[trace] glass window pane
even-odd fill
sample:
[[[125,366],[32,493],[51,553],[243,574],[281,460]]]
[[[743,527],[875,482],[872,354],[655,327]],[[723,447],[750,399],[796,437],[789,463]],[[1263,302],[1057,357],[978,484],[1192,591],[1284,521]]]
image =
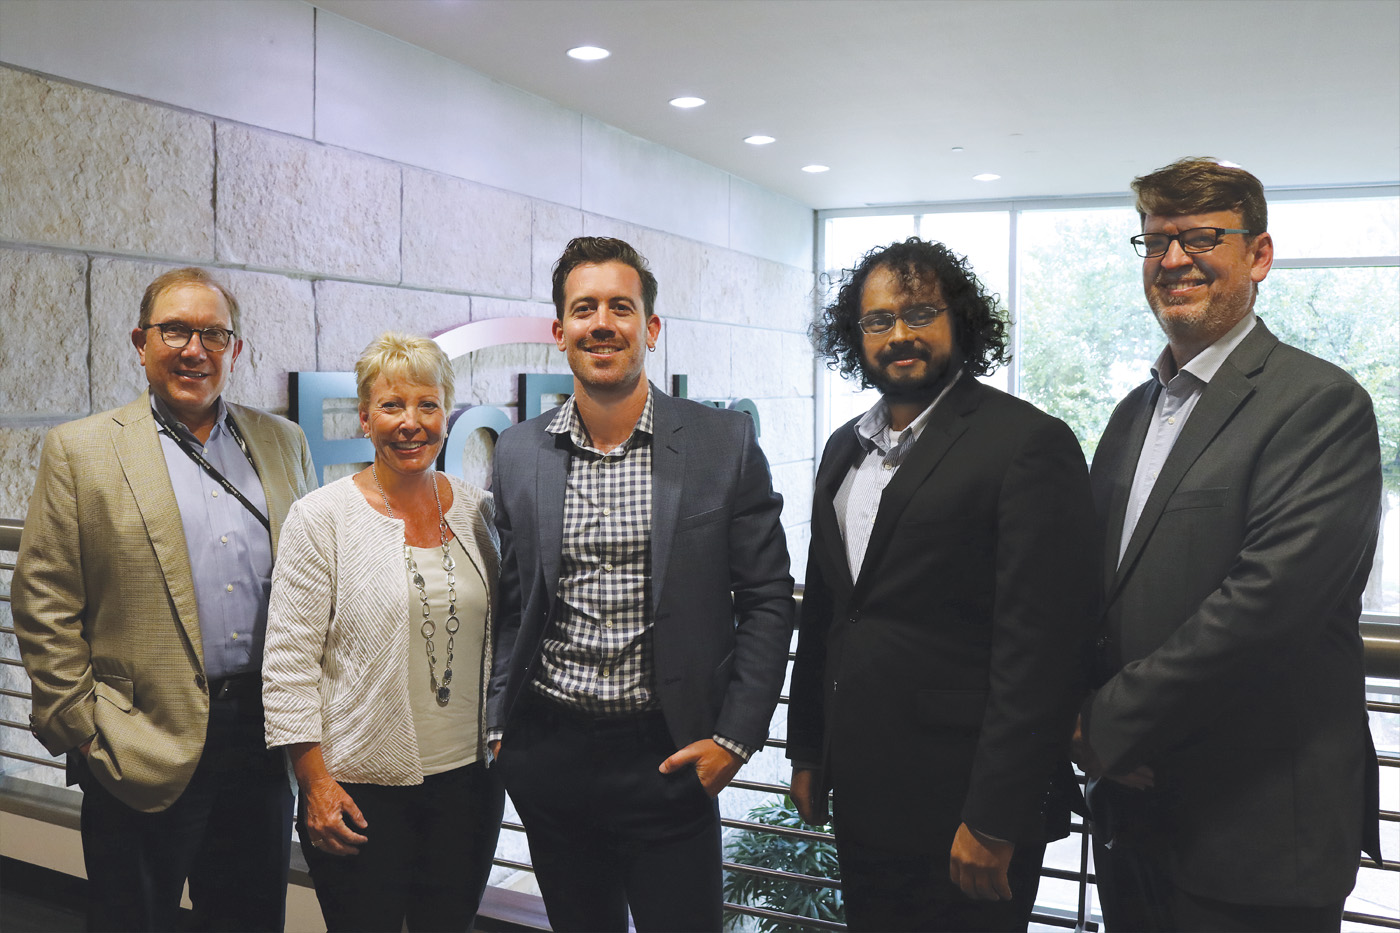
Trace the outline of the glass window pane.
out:
[[[831,286],[838,285],[841,271],[853,267],[870,248],[906,239],[918,233],[914,214],[898,214],[863,217],[843,217],[829,218],[826,223],[824,268],[832,278]]]
[[[1357,379],[1371,395],[1379,425],[1384,483],[1381,542],[1363,603],[1364,610],[1393,613],[1400,609],[1400,480],[1400,268],[1366,268],[1274,269],[1260,288],[1255,310],[1281,340],[1339,365]]]
[[[1137,215],[1130,207],[1105,209],[1026,211],[1019,216],[1018,231],[1020,395],[1070,425],[1090,459],[1115,404],[1133,388],[1150,377],[1150,366],[1166,343],[1144,299],[1140,262],[1128,240],[1140,230]]]
[[[1269,204],[1269,229],[1278,259],[1371,257],[1400,255],[1400,198],[1375,198],[1366,200],[1278,201]]]

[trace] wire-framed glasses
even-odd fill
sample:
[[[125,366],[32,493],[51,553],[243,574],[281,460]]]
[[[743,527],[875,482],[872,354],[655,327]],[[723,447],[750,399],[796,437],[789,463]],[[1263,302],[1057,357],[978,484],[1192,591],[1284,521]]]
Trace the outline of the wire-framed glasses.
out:
[[[947,310],[930,305],[921,305],[908,308],[899,314],[885,311],[874,312],[860,317],[858,323],[861,330],[867,334],[877,335],[887,333],[895,327],[897,320],[903,320],[908,328],[915,329],[925,327]]]

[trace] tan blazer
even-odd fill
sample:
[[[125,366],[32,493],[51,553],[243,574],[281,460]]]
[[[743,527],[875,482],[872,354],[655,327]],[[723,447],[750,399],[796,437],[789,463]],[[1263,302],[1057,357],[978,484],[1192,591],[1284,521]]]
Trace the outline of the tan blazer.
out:
[[[95,735],[88,760],[90,771],[116,796],[137,810],[152,812],[167,808],[185,789],[203,750],[209,704],[193,581],[181,519],[146,392],[129,405],[56,427],[46,437],[12,583],[13,619],[23,661],[33,683],[32,728],[53,755],[72,750]],[[248,445],[267,499],[274,553],[281,524],[293,500],[317,486],[306,437],[295,424],[257,410],[230,404],[229,409]]]

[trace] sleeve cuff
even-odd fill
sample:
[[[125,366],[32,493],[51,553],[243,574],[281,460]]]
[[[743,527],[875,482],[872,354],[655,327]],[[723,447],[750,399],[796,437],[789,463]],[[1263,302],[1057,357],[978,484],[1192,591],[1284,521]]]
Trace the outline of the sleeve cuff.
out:
[[[716,734],[712,736],[714,742],[739,757],[746,764],[757,749],[751,746],[744,745]]]

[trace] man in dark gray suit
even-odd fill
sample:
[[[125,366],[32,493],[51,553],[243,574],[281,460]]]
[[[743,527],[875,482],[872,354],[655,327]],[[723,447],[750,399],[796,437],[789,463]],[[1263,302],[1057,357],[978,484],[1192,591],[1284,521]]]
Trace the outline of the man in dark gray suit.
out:
[[[1253,313],[1254,299],[1274,260],[1263,188],[1253,175],[1228,163],[1188,158],[1134,181],[1143,233],[1131,239],[1142,257],[1146,297],[1169,340],[1148,381],[1122,400],[1105,430],[1090,472],[1097,508],[1105,527],[1106,610],[1100,642],[1107,680],[1085,705],[1076,739],[1079,760],[1089,774],[1097,875],[1107,924],[1112,930],[1338,930],[1362,849],[1378,858],[1377,763],[1368,728],[1358,618],[1376,544],[1381,482],[1376,418],[1368,394],[1340,368],[1279,342]]]
[[[647,382],[643,362],[659,336],[662,321],[653,311],[657,285],[645,261],[630,245],[612,238],[580,237],[571,242],[554,268],[555,337],[574,374],[574,394],[562,407],[504,432],[496,447],[493,486],[502,551],[495,661],[488,701],[488,738],[528,836],[536,874],[553,930],[626,931],[629,907],[638,930],[718,930],[721,925],[720,829],[715,797],[763,742],[783,681],[793,616],[792,585],[777,496],[749,416],[665,396]]]

